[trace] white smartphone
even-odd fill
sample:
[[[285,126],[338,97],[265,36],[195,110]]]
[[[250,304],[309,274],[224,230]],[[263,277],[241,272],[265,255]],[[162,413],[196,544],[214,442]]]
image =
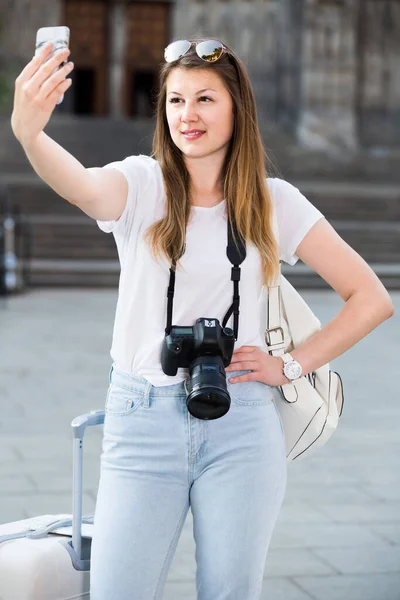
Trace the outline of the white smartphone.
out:
[[[53,27],[43,27],[38,30],[36,36],[35,56],[39,53],[44,45],[48,42],[52,42],[54,46],[54,50],[50,53],[45,62],[47,62],[54,54],[58,50],[62,48],[69,47],[70,33],[70,29],[66,26],[57,26]],[[64,95],[63,93],[62,95],[56,104],[59,105],[63,101]],[[60,68],[66,64],[67,60],[66,60],[57,68]],[[52,74],[58,70],[56,69]]]

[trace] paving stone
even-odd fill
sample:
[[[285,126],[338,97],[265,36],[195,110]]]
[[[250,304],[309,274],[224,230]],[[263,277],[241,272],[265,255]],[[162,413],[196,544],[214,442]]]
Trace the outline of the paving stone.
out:
[[[10,461],[14,461],[17,459],[17,455],[14,449],[11,445],[6,444],[2,443],[0,449],[0,474],[1,472],[2,466],[7,464]]]
[[[24,499],[24,518],[32,517],[43,514],[72,513],[72,493],[68,494],[49,494],[45,494],[26,495]],[[95,504],[93,499],[86,491],[83,495],[83,516],[92,516],[94,512]]]
[[[27,414],[26,409],[22,405],[17,402],[7,403],[9,402],[3,401],[1,408],[1,418],[2,420],[26,418]]]
[[[306,466],[300,469],[300,464],[298,465],[289,466],[288,473],[288,485],[296,486],[298,484],[307,484],[314,485],[317,490],[320,486],[345,485],[351,486],[353,485],[360,485],[366,482],[366,479],[353,471],[349,473],[345,472],[344,470],[327,468],[319,469]]]
[[[43,493],[57,493],[61,492],[68,493],[72,490],[72,468],[71,472],[65,475],[42,473],[37,474],[29,479],[32,480],[34,489]],[[97,491],[99,479],[99,471],[95,469],[91,471],[84,469],[83,476],[83,491]]]
[[[16,521],[26,518],[26,512],[25,514],[26,504],[26,498],[20,494],[16,495],[4,495],[0,494],[0,524]],[[40,512],[44,514],[44,510]]]
[[[391,543],[400,545],[400,521],[396,523],[384,524],[370,524],[369,527],[371,531],[375,534],[380,536],[385,540],[391,542]]]
[[[163,600],[196,600],[196,587],[194,582],[169,582],[167,578],[167,580],[164,593],[162,597]]]
[[[360,483],[374,486],[379,486],[384,485],[397,487],[400,486],[400,470],[391,468],[387,468],[386,469],[384,465],[381,470],[377,469],[378,470],[372,469],[368,472],[364,472],[362,477],[360,477]]]
[[[307,548],[309,549],[322,548],[371,546],[383,540],[378,531],[375,534],[376,528],[368,528],[363,526],[350,524],[341,524],[323,525],[314,523],[305,525],[298,523],[285,524],[281,522],[276,526],[271,544],[271,548]]]
[[[400,500],[400,485],[396,486],[392,484],[383,484],[379,485],[366,485],[362,486],[364,490],[372,496],[379,500],[391,500],[399,502]]]
[[[75,415],[69,415],[59,422],[58,419],[63,417],[58,416],[56,418],[42,418],[16,419],[0,420],[0,432],[7,431],[8,434],[12,433],[17,438],[23,438],[23,435],[35,433],[39,438],[51,431],[55,429],[63,433],[69,433],[70,428],[69,423]],[[54,421],[56,421],[56,425],[54,427]]]
[[[315,600],[315,597],[302,590],[293,582],[283,579],[272,579],[264,580],[260,600]],[[165,590],[163,596],[163,600],[196,600],[196,587],[195,582],[169,582],[167,578]]]
[[[2,496],[9,495],[13,495],[16,493],[23,493],[27,491],[33,491],[35,487],[31,479],[25,475],[10,474],[6,476],[4,474],[1,478],[1,492],[0,492]]]
[[[396,521],[400,520],[399,502],[389,501],[381,502],[377,501],[372,504],[325,504],[319,506],[319,511],[337,523],[344,522],[362,523],[363,522],[375,523]]]
[[[181,544],[179,550],[178,547],[168,573],[168,581],[193,581],[196,573],[195,551],[194,542],[186,545]]]
[[[356,450],[347,456],[345,462],[342,456],[328,456],[329,464],[330,469],[343,469],[347,472],[350,473],[358,467],[368,468],[375,467],[381,464],[382,454],[378,444],[373,448],[370,447],[366,456],[358,456]],[[385,466],[392,468],[398,466],[398,458],[388,446],[383,454],[385,457],[385,464],[380,466]],[[321,457],[313,459],[309,466],[310,467],[321,469],[326,466],[327,460]]]
[[[285,499],[280,513],[278,522],[289,523],[295,523],[297,522],[301,523],[305,522],[312,523],[324,523],[328,524],[332,521],[329,516],[322,513],[319,508],[317,508],[308,503],[302,502],[298,502],[296,505],[288,504]]]
[[[29,442],[24,442],[15,448],[16,453],[18,454],[22,462],[25,460],[38,461],[49,458],[50,456],[55,460],[59,459],[63,461],[70,459],[71,461],[72,445],[72,436],[70,440],[59,439],[57,443],[56,438],[47,439],[47,436],[39,436],[36,442],[33,440]]]
[[[22,444],[15,446],[13,450],[20,456],[22,460],[37,460],[46,459],[50,456],[55,459],[59,458],[62,460],[68,459],[72,460],[73,439],[72,432],[70,436],[63,435],[59,436],[44,436],[34,439],[24,440]],[[95,440],[85,436],[84,443],[84,458],[89,456],[98,457],[101,450],[101,440],[98,436]]]
[[[316,475],[320,474],[320,484],[330,484],[335,483],[340,486],[349,483],[354,483],[359,489],[364,485],[373,484],[383,482],[386,477],[389,483],[393,482],[400,483],[400,471],[398,468],[398,461],[394,456],[383,454],[377,450],[378,455],[373,459],[366,457],[360,452],[358,456],[354,455],[351,459],[345,457],[332,459],[314,461],[303,474],[296,476],[295,483],[317,483]],[[291,476],[291,472],[289,472],[289,479]]]
[[[400,600],[398,573],[368,574],[371,562],[382,568],[395,568],[400,538],[399,496],[400,471],[398,467],[400,407],[396,391],[400,292],[392,292],[397,311],[395,316],[330,365],[342,375],[345,388],[345,408],[338,429],[328,444],[313,457],[289,465],[287,494],[274,534],[266,566],[262,600]],[[48,513],[72,512],[72,443],[70,422],[73,418],[92,409],[104,409],[111,360],[109,355],[117,290],[94,290],[40,289],[10,299],[7,309],[0,307],[0,328],[3,346],[9,350],[0,354],[0,490],[9,488],[9,495],[0,494],[0,523]],[[195,599],[195,549],[192,514],[189,510],[168,578],[165,599]],[[97,490],[102,427],[87,429],[84,445],[84,514],[93,514]],[[323,291],[301,291],[323,324],[329,322],[344,304],[336,294]],[[337,574],[338,570],[363,568],[362,575]],[[41,340],[40,353],[34,342]],[[1,410],[6,405],[14,409]]]
[[[264,580],[260,600],[315,600],[315,597],[302,590],[294,583],[284,579],[272,579]],[[176,582],[167,580],[163,596],[163,600],[196,600],[196,588],[195,581],[189,582]]]
[[[337,570],[314,552],[303,548],[300,553],[297,549],[274,549],[270,548],[267,558],[264,577],[293,577],[299,575],[331,575],[337,573]]]
[[[318,600],[399,600],[400,596],[400,573],[383,575],[373,574],[366,574],[355,576],[342,575],[338,576],[316,577],[303,577],[294,579],[295,583]]]
[[[315,550],[315,555],[324,560],[340,573],[347,574],[361,574],[400,572],[400,545],[392,545],[381,542],[377,542],[371,546],[352,548],[321,548]]]
[[[50,458],[31,461],[31,460],[22,461],[21,459],[15,459],[6,463],[0,464],[0,485],[3,477],[12,474],[26,475],[34,477],[37,474],[52,474],[58,474],[62,472],[65,474],[71,472],[71,481],[72,479],[72,457],[68,457],[63,460]]]
[[[51,493],[45,494],[27,491],[22,494],[12,494],[0,496],[0,523],[5,523],[46,514],[71,513],[72,509],[72,492],[63,494]],[[95,499],[89,492],[83,492],[83,514],[86,516],[93,516],[95,504]]]
[[[317,487],[313,484],[305,484],[288,482],[285,500],[287,506],[301,502],[310,502],[314,505],[337,502],[348,503],[366,503],[374,504],[378,498],[373,496],[374,486],[362,486],[362,484],[351,486],[343,484],[332,485],[324,484]],[[384,493],[379,499],[385,498]]]
[[[260,600],[314,600],[316,598],[298,587],[296,583],[288,579],[278,578],[269,578],[268,580],[264,580]]]

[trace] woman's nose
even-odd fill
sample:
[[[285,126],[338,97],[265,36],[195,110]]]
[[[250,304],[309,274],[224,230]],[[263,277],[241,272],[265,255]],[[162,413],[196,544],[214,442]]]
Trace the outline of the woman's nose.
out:
[[[196,108],[194,103],[186,102],[183,111],[182,115],[182,119],[183,121],[187,121],[188,120],[193,121],[197,120],[197,115]]]

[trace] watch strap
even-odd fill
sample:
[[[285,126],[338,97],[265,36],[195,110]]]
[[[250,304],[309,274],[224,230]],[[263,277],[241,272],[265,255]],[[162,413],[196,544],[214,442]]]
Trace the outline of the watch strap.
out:
[[[290,354],[291,353],[285,353],[281,355],[281,357],[283,360],[285,364],[292,361],[296,361],[295,360]]]

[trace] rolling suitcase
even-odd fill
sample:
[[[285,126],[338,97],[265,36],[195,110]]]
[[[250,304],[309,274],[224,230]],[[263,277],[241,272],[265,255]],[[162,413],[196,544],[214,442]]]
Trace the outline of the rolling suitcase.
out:
[[[15,522],[0,525],[0,600],[50,600],[89,599],[90,573],[90,557],[93,517],[82,518],[82,478],[83,438],[87,426],[104,424],[104,411],[94,411],[75,418],[71,423],[73,434],[73,515],[45,515]]]

